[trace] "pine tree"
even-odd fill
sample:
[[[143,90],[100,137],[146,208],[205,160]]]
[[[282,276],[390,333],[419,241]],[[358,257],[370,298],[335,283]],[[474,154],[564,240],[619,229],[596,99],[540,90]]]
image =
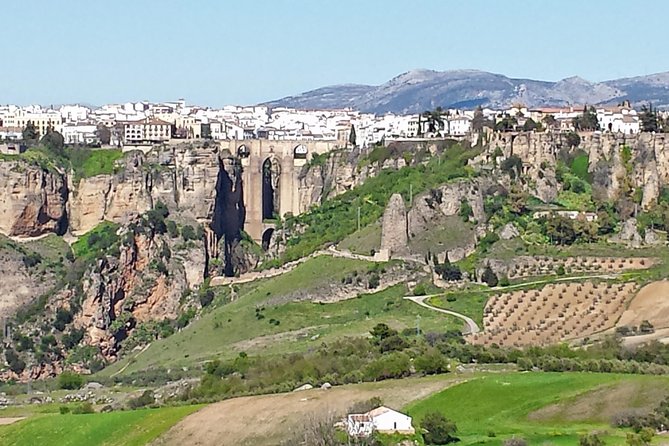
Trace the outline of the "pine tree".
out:
[[[354,147],[356,146],[356,142],[357,136],[356,138],[356,133],[354,125],[352,123],[349,137],[349,143]]]

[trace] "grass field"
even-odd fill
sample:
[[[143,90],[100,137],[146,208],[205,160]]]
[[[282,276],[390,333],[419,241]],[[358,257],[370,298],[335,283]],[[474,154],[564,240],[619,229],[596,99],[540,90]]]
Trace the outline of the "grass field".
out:
[[[372,250],[377,251],[380,249],[381,239],[381,223],[379,220],[364,227],[348,236],[338,244],[339,248],[351,251],[353,253],[364,255],[370,255]]]
[[[124,157],[124,153],[119,149],[102,149],[98,150],[82,149],[71,149],[69,153],[71,164],[77,179],[90,177],[103,174],[113,174],[116,161]]]
[[[441,331],[461,328],[461,321],[424,308],[402,298],[408,293],[405,286],[399,285],[374,294],[366,294],[359,297],[334,303],[322,304],[305,301],[297,301],[267,305],[268,300],[277,301],[298,289],[318,295],[320,287],[332,282],[340,283],[340,279],[355,271],[366,271],[372,263],[356,260],[321,256],[309,260],[287,273],[277,277],[242,285],[235,301],[212,310],[183,330],[165,339],[153,343],[145,352],[112,365],[101,373],[105,375],[118,371],[129,362],[126,372],[144,370],[154,365],[187,366],[215,357],[230,357],[243,351],[249,354],[275,354],[305,350],[320,343],[348,336],[366,336],[374,325],[383,322],[397,329],[416,326],[418,315],[422,331]],[[260,320],[256,315],[257,307],[264,317]],[[279,321],[278,325],[272,324],[270,320]]]
[[[203,407],[201,406],[181,406],[155,409],[76,415],[45,414],[35,415],[25,420],[6,426],[0,426],[0,443],[4,446],[75,446],[86,445],[125,446],[144,445],[152,441],[184,417]]]
[[[489,374],[450,388],[405,408],[417,424],[427,412],[437,410],[456,423],[461,445],[501,445],[506,437],[521,436],[531,444],[573,445],[578,444],[578,435],[595,430],[605,431],[607,445],[624,444],[625,431],[610,427],[610,417],[616,413],[631,408],[650,409],[669,393],[669,377],[576,373],[528,373]]]
[[[454,215],[441,218],[439,222],[434,222],[433,228],[418,234],[410,238],[409,243],[411,252],[424,255],[428,253],[439,253],[455,249],[464,247],[475,242],[475,237],[472,224],[464,222],[460,216]]]
[[[444,296],[436,296],[429,299],[428,303],[433,306],[457,312],[472,318],[481,328],[483,319],[483,310],[488,299],[493,295],[492,291],[475,291],[458,291],[449,293]],[[453,301],[448,301],[446,296],[456,299]]]

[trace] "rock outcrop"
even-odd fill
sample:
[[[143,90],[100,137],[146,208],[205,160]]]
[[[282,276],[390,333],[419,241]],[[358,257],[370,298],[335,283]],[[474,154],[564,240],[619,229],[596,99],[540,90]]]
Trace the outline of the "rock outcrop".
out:
[[[629,245],[636,248],[641,246],[643,240],[641,236],[638,231],[637,224],[637,220],[634,218],[630,218],[624,222],[620,231],[620,232],[611,238],[611,241],[628,244]]]
[[[115,360],[118,350],[118,344],[128,336],[136,326],[144,322],[174,319],[179,315],[180,301],[184,291],[201,283],[202,274],[194,283],[188,283],[191,278],[183,265],[184,261],[198,255],[202,258],[202,247],[178,250],[167,236],[152,236],[141,233],[135,234],[126,228],[123,233],[123,239],[118,258],[106,256],[98,260],[91,270],[84,278],[82,286],[83,301],[81,305],[82,309],[75,318],[74,325],[86,331],[85,343],[99,347],[106,360]],[[158,268],[158,263],[164,263],[164,269]]]
[[[517,237],[521,234],[520,233],[516,227],[512,222],[508,222],[499,232],[499,237],[503,240],[509,240]]]
[[[415,198],[412,208],[408,214],[408,227],[410,236],[429,230],[439,218],[446,216],[453,216],[459,213],[463,202],[467,202],[472,210],[472,219],[479,221],[485,220],[485,213],[483,205],[483,196],[480,181],[463,180],[457,182],[449,183],[427,192]]]
[[[656,202],[661,186],[669,184],[669,141],[664,134],[643,133],[631,135],[594,132],[580,134],[579,148],[589,155],[589,172],[593,174],[594,188],[602,190],[605,199],[613,199],[617,197],[621,186],[621,178],[628,174],[619,153],[624,145],[630,147],[632,156],[630,180],[633,187],[643,189],[642,207],[647,208]],[[561,152],[571,150],[565,134],[559,133],[540,133],[526,132],[517,134],[494,133],[485,150],[477,161],[485,163],[493,163],[494,154],[501,151],[504,158],[515,154],[523,161],[523,176],[535,187],[534,194],[545,202],[553,201],[557,192],[554,169]]]
[[[0,232],[6,235],[24,237],[32,237],[50,233],[62,234],[66,231],[68,223],[66,205],[68,193],[64,175],[55,170],[47,169],[18,160],[0,162]]]
[[[178,146],[156,147],[148,154],[138,151],[126,154],[120,171],[113,175],[99,175],[94,177],[81,179],[78,183],[70,186],[71,192],[69,201],[70,225],[72,232],[83,233],[88,231],[104,220],[120,223],[126,222],[134,216],[151,209],[158,200],[167,205],[168,209],[184,218],[201,221],[211,220],[213,211],[219,168],[219,154],[217,148],[194,147],[186,144]]]
[[[406,254],[408,250],[407,213],[403,198],[400,194],[393,194],[389,201],[383,216],[382,223],[381,250],[386,250],[391,257],[394,254]]]

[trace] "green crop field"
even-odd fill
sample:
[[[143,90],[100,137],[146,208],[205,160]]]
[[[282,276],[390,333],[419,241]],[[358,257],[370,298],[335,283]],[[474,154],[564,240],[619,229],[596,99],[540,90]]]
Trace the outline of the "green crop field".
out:
[[[462,328],[459,320],[424,308],[402,298],[409,292],[402,284],[383,291],[333,303],[314,303],[310,301],[282,301],[283,296],[287,296],[298,290],[326,298],[331,286],[340,286],[342,278],[356,271],[361,275],[374,265],[370,262],[325,256],[321,256],[309,260],[283,275],[242,285],[234,302],[220,306],[208,312],[185,329],[165,339],[154,342],[146,351],[138,355],[134,354],[104,370],[103,375],[114,373],[129,364],[124,370],[128,372],[144,370],[154,365],[173,366],[188,366],[216,357],[230,357],[243,351],[249,354],[278,354],[305,350],[325,342],[348,336],[366,336],[374,325],[383,322],[397,329],[416,327],[420,315],[420,326],[423,331],[439,331]],[[256,308],[263,315],[258,318]]]
[[[470,380],[462,384],[449,388],[422,401],[409,405],[406,409],[417,425],[427,412],[437,410],[456,423],[461,445],[501,445],[505,439],[516,436],[525,438],[531,444],[578,445],[578,436],[595,430],[604,431],[608,445],[624,444],[625,431],[611,427],[610,420],[617,413],[631,409],[650,409],[669,393],[669,378],[650,376],[578,373],[527,373],[492,374]]]
[[[203,407],[201,406],[180,406],[163,408],[76,415],[44,414],[34,416],[7,426],[0,426],[0,443],[4,446],[30,446],[34,445],[47,446],[94,446],[98,445],[113,446],[123,446],[144,445],[152,441],[184,417]]]

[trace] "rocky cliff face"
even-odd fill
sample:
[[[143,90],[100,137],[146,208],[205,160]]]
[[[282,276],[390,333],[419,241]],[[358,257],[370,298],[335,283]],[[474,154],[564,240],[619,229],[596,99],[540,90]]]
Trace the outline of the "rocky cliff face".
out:
[[[151,209],[158,200],[165,203],[169,209],[185,218],[201,221],[211,220],[219,169],[218,148],[193,147],[185,144],[180,146],[156,147],[151,153],[134,152],[126,156],[120,172],[114,175],[101,175],[80,180],[78,184],[72,184],[69,203],[72,231],[79,233],[86,232],[103,220],[118,222],[126,221],[133,216]]]
[[[53,232],[62,235],[66,230],[68,224],[66,204],[68,192],[66,183],[62,174],[56,171],[49,170],[20,161],[5,161],[0,163],[0,232],[6,235],[32,237]]]
[[[589,154],[589,170],[593,175],[595,185],[607,199],[616,198],[621,190],[621,178],[627,173],[621,157],[621,147],[628,146],[631,150],[632,158],[630,162],[632,170],[630,179],[633,187],[642,189],[643,193],[642,205],[646,208],[657,201],[661,186],[669,184],[669,140],[662,134],[643,133],[634,135],[622,135],[607,133],[583,133],[578,148]],[[562,150],[571,151],[566,135],[550,133],[522,133],[517,135],[505,134],[493,134],[480,158],[486,162],[492,162],[496,149],[500,149],[505,157],[516,155],[523,161],[523,174],[532,184],[532,193],[544,201],[552,201],[557,193],[558,186],[555,177],[555,166]]]
[[[114,360],[118,352],[119,343],[125,339],[136,326],[144,322],[174,319],[179,315],[180,300],[185,291],[201,282],[201,278],[194,283],[189,282],[192,278],[183,262],[184,259],[203,259],[203,247],[195,247],[175,251],[175,244],[170,242],[170,237],[136,234],[127,229],[123,236],[124,240],[118,257],[106,257],[99,259],[84,279],[82,286],[83,301],[74,323],[76,327],[85,329],[86,334],[84,342],[99,347],[102,354],[107,360]],[[158,262],[165,264],[165,270],[158,267]]]

